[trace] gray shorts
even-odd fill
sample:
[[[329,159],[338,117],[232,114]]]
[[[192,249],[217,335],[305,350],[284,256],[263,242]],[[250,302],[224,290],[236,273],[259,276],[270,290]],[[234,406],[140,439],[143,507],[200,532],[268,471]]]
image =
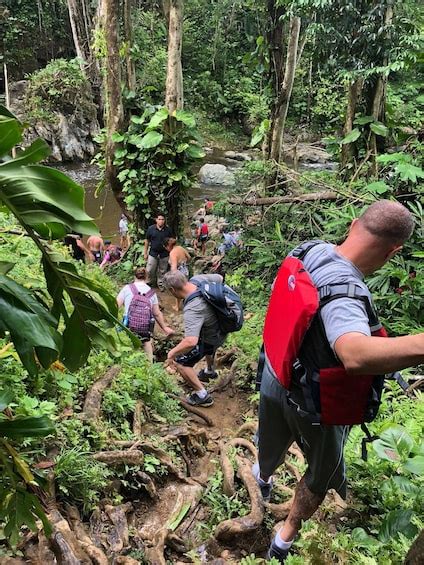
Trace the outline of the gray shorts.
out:
[[[266,478],[272,475],[277,467],[283,463],[287,451],[291,444],[295,441],[304,454],[308,465],[305,476],[306,484],[312,493],[323,495],[330,489],[336,490],[341,497],[346,498],[346,478],[343,451],[351,427],[345,426],[313,425],[307,418],[300,416],[294,407],[290,406],[287,402],[286,390],[274,377],[265,364],[261,385],[258,438],[259,448],[259,464],[262,476]]]

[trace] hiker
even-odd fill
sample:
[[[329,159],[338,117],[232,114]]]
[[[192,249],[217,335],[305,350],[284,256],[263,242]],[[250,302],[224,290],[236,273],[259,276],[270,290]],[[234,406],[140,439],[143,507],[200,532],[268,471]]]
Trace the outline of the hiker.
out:
[[[164,291],[163,282],[163,277],[168,268],[169,253],[163,246],[165,238],[173,237],[172,230],[166,224],[165,216],[161,213],[157,213],[155,223],[148,228],[146,232],[146,238],[144,244],[144,258],[147,262],[146,266],[149,284],[157,280],[157,285],[160,291]]]
[[[189,276],[189,272],[188,263],[190,260],[190,255],[186,249],[179,245],[176,245],[176,238],[166,238],[164,241],[164,248],[168,251],[169,255],[169,265],[171,271],[178,271],[182,273],[187,277]],[[178,312],[180,309],[181,303],[181,299],[176,298],[176,303],[173,309]]]
[[[204,203],[205,215],[212,214],[213,209],[215,202],[211,201],[209,198],[205,197],[204,199]]]
[[[206,300],[204,290],[211,297],[224,294],[223,281],[221,275],[198,275],[189,280],[180,271],[169,271],[164,278],[164,282],[167,289],[177,298],[183,299],[183,311],[185,336],[167,355],[167,365],[174,365],[187,384],[195,390],[187,398],[188,403],[195,406],[208,407],[213,404],[213,398],[207,391],[204,384],[212,378],[216,378],[217,374],[214,369],[214,358],[216,350],[225,340],[227,333],[240,329],[243,322],[243,311],[237,295],[227,286],[225,291],[232,301],[231,320],[224,313],[224,318],[220,316],[216,308],[212,306],[211,300]],[[193,366],[206,356],[207,368],[196,374]]]
[[[220,229],[220,233],[224,241],[218,247],[218,254],[223,255],[231,249],[237,245],[236,239],[228,232],[228,228],[226,226],[222,226]]]
[[[105,246],[103,259],[100,265],[100,268],[103,269],[107,266],[113,265],[117,263],[121,260],[122,254],[122,249],[115,245],[109,240],[105,240],[104,245]]]
[[[304,520],[309,519],[319,507],[329,489],[335,489],[342,498],[346,497],[346,481],[343,451],[351,425],[373,420],[377,413],[385,375],[424,362],[424,333],[408,336],[388,338],[374,311],[371,295],[363,278],[379,269],[397,253],[413,231],[413,219],[409,211],[398,202],[384,200],[373,203],[359,218],[353,220],[346,239],[339,246],[323,242],[309,242],[298,247],[284,262],[275,280],[265,321],[263,366],[260,390],[259,425],[258,434],[259,460],[252,470],[265,500],[269,499],[273,485],[272,474],[283,461],[290,445],[295,441],[304,454],[309,466],[297,486],[292,506],[283,526],[273,539],[267,555],[283,564]]]
[[[139,337],[142,343],[143,349],[148,359],[153,362],[153,350],[152,339],[155,320],[167,337],[175,332],[171,327],[167,326],[159,307],[157,295],[154,291],[146,282],[147,272],[144,267],[138,267],[135,271],[135,278],[133,282],[123,287],[117,297],[117,303],[119,308],[124,305],[124,324],[135,334]]]
[[[205,218],[201,217],[199,221],[199,225],[197,231],[197,241],[199,245],[200,243],[201,252],[203,256],[206,254],[206,242],[208,241],[209,237],[209,229],[208,225],[205,221]],[[197,251],[198,247],[196,244],[196,249]]]
[[[66,235],[64,239],[64,244],[68,247],[71,254],[73,258],[84,263],[85,261],[90,262],[91,258],[91,254],[84,244],[82,240],[82,234],[76,233],[72,233]]]
[[[102,237],[95,235],[91,235],[87,240],[87,246],[92,256],[94,262],[99,264],[102,262],[104,247],[104,243]]]
[[[120,247],[124,252],[129,246],[128,225],[128,221],[127,217],[123,214],[121,214],[120,220],[118,225],[120,236]]]

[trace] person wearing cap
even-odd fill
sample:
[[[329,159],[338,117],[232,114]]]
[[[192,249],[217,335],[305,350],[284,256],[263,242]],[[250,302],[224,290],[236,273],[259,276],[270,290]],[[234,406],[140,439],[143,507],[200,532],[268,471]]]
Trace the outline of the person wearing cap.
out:
[[[105,252],[104,253],[103,259],[100,265],[100,268],[103,269],[107,266],[110,266],[120,261],[122,254],[122,249],[115,245],[109,240],[105,240],[104,245]]]

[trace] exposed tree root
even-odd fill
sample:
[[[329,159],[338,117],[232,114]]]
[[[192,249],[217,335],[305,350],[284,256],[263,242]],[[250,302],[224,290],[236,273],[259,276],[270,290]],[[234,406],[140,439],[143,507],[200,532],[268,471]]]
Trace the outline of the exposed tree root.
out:
[[[81,545],[94,564],[99,565],[108,565],[109,561],[103,550],[96,546],[88,535],[81,521],[77,507],[67,506],[67,514],[71,523],[72,529]]]
[[[253,435],[257,432],[258,423],[255,419],[255,421],[246,422],[237,430],[236,435],[240,437],[247,433]]]
[[[223,390],[229,385],[233,382],[236,376],[237,364],[237,359],[232,364],[230,370],[218,379],[216,383],[209,388],[209,392],[213,393],[214,392],[218,392]]]
[[[203,410],[192,406],[182,398],[177,396],[178,395],[171,395],[171,396],[179,401],[181,406],[187,411],[190,413],[194,414],[204,420],[205,423],[210,427],[214,427],[214,423],[212,419],[203,412]]]
[[[240,446],[248,449],[255,459],[257,458],[257,451],[255,446],[249,441],[243,438],[238,437],[231,440],[225,444],[221,441],[220,448],[220,461],[223,473],[223,491],[227,496],[231,496],[235,494],[234,475],[234,469],[228,456],[228,451],[230,447],[236,447]]]
[[[105,510],[113,525],[117,535],[118,540],[117,541],[114,552],[117,553],[121,551],[129,545],[129,537],[128,524],[126,514],[133,509],[131,502],[117,506],[106,505]]]
[[[145,488],[147,492],[152,499],[153,500],[157,500],[158,498],[158,494],[154,482],[150,476],[148,474],[138,470],[137,474]]]
[[[305,464],[305,458],[302,452],[295,442],[290,447],[288,451],[289,451],[289,453],[297,458],[301,464]]]
[[[237,536],[256,530],[262,523],[264,515],[264,506],[262,497],[256,481],[251,472],[251,462],[238,456],[236,458],[238,469],[238,475],[246,486],[251,502],[251,510],[249,514],[245,516],[223,521],[216,527],[214,535],[217,540],[228,541]]]
[[[140,565],[140,561],[128,556],[117,556],[113,562],[117,565]]]
[[[297,481],[301,481],[300,480],[302,476],[298,469],[292,464],[286,460],[285,459],[285,463],[284,463],[288,471],[295,477]]]
[[[166,561],[164,555],[165,545],[167,537],[170,531],[168,528],[164,527],[156,533],[152,541],[153,546],[146,548],[145,553],[146,558],[148,562],[152,565],[166,565]]]
[[[119,365],[114,365],[99,379],[93,384],[87,393],[82,412],[82,418],[88,421],[92,421],[98,419],[100,415],[102,398],[103,393],[106,388],[108,388],[114,379],[119,373],[121,369]]]
[[[58,510],[55,509],[50,512],[48,516],[53,528],[53,532],[50,538],[51,547],[59,564],[64,565],[91,565],[92,561],[81,545],[78,541],[75,535],[70,528],[68,523]]]
[[[142,466],[144,461],[144,456],[143,452],[133,449],[135,450],[128,450],[122,451],[118,450],[114,451],[106,451],[100,452],[93,454],[93,458],[99,461],[107,464],[112,466],[117,465],[125,464]]]
[[[142,432],[142,425],[146,422],[145,413],[145,406],[142,400],[138,400],[135,406],[133,418],[133,434],[137,437],[141,436]]]
[[[291,499],[283,503],[279,504],[269,503],[265,503],[265,507],[271,512],[276,520],[280,521],[285,519],[288,515],[290,511],[293,501],[293,497]]]
[[[24,550],[26,559],[33,565],[48,565],[56,563],[56,559],[52,550],[50,549],[48,540],[42,532],[35,533],[31,532],[34,535],[30,538],[27,537],[23,542],[19,544],[20,548]],[[34,543],[38,537],[38,543]]]
[[[237,354],[238,353],[237,348],[231,348],[230,350],[226,351],[222,355],[217,357],[216,362],[216,366],[219,367],[225,366],[227,363],[232,362]]]

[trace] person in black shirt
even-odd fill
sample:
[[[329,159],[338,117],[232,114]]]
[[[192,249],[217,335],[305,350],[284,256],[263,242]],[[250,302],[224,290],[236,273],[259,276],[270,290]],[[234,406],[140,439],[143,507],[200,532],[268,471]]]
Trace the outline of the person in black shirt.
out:
[[[164,290],[163,278],[168,268],[168,264],[169,252],[163,246],[165,238],[174,237],[171,229],[166,224],[165,216],[161,213],[158,213],[155,220],[155,224],[151,225],[147,230],[144,246],[144,258],[147,262],[146,266],[149,284],[152,284],[155,278],[157,279],[157,285],[160,290]]]

